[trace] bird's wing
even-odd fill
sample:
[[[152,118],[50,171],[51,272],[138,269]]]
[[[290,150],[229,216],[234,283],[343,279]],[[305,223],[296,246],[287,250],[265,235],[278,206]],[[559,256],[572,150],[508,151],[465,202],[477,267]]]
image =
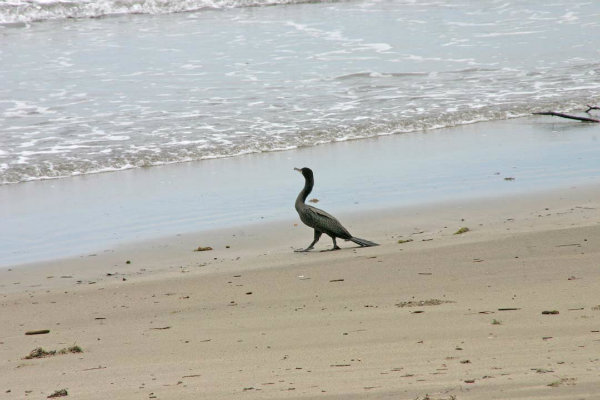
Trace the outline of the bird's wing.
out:
[[[338,237],[345,239],[349,238],[352,236],[335,217],[324,211],[315,207],[307,206],[307,211],[313,214],[313,219],[317,226],[312,226],[316,229],[328,234],[333,234]]]
[[[338,223],[337,219],[328,213],[318,208],[311,206],[306,206],[308,207],[306,208],[315,213],[319,216]]]

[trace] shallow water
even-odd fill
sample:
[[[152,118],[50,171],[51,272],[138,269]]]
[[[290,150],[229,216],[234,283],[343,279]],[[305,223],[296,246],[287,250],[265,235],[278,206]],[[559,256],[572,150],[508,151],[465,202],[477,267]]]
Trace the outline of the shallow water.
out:
[[[311,146],[357,138],[403,133],[488,120],[500,120],[548,109],[577,110],[600,99],[600,65],[597,39],[600,35],[600,2],[573,1],[567,5],[536,0],[522,1],[361,1],[315,2],[250,8],[261,1],[100,1],[72,2],[0,0],[0,59],[0,184],[69,176]]]
[[[600,129],[595,125],[556,121],[543,117],[468,125],[425,133],[413,133],[310,147],[298,150],[149,168],[0,187],[0,266],[11,266],[26,262],[100,252],[128,242],[205,230],[287,219],[298,221],[293,205],[304,179],[291,168],[307,166],[314,169],[316,182],[314,192],[308,197],[320,199],[317,206],[337,216],[382,208],[399,207],[454,200],[527,194],[537,190],[596,184],[600,176]]]

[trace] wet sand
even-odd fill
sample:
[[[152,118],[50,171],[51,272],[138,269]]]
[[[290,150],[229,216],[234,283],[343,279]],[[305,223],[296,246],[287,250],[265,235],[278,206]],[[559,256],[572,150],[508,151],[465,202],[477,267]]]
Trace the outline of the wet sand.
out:
[[[471,200],[448,200],[437,203],[337,214],[353,234],[382,243],[376,248],[356,248],[353,243],[341,242],[342,250],[329,253],[330,242],[324,237],[314,252],[301,254],[291,250],[308,245],[313,233],[295,219],[233,227],[140,242],[74,258],[0,270],[0,392],[5,399],[43,398],[65,388],[70,398],[245,399],[315,398],[374,399],[597,399],[600,374],[600,271],[599,186],[574,185],[563,189]],[[83,352],[24,359],[33,349],[57,350],[78,344]],[[24,335],[28,331],[46,329],[48,334]],[[211,246],[214,250],[194,252],[198,246]],[[462,226],[470,231],[454,235]]]
[[[121,244],[218,228],[279,221],[296,218],[293,202],[303,183],[302,177],[293,171],[294,167],[310,166],[315,172],[316,184],[311,198],[316,197],[321,207],[336,214],[437,203],[447,201],[487,198],[598,182],[600,167],[600,132],[595,124],[584,124],[548,117],[533,117],[468,125],[451,128],[330,144],[294,150],[94,175],[0,187],[0,267],[13,267],[22,263],[100,252]]]

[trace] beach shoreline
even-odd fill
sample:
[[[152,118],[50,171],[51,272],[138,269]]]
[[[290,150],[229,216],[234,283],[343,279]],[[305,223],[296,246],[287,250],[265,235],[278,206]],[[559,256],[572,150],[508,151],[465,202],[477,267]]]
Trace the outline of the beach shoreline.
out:
[[[547,117],[531,117],[466,125],[449,128],[328,144],[288,151],[248,155],[226,159],[210,160],[53,180],[0,186],[0,237],[0,269],[20,264],[100,252],[123,244],[194,232],[295,219],[293,202],[304,181],[292,168],[308,166],[315,171],[316,185],[311,197],[319,200],[318,206],[336,215],[418,205],[518,195],[569,187],[595,184],[598,179],[600,142],[594,124],[575,124]]]
[[[596,198],[600,198],[600,184],[585,184],[498,196],[484,196],[468,199],[457,199],[394,207],[369,208],[365,210],[345,211],[335,214],[349,230],[359,236],[372,235],[376,241],[388,244],[409,239],[417,232],[431,236],[435,234],[448,235],[464,226],[468,226],[480,232],[497,231],[501,225],[507,225],[507,231],[525,232],[549,229],[561,229],[576,223],[570,219],[558,217],[563,214],[568,215],[577,210],[594,210]],[[190,263],[190,254],[195,254],[198,260],[203,260],[203,254],[213,255],[218,259],[235,257],[277,254],[281,255],[305,247],[312,239],[312,229],[304,225],[294,213],[293,217],[237,225],[162,236],[148,239],[128,241],[116,245],[77,255],[60,257],[6,266],[13,273],[27,272],[37,274],[54,269],[56,274],[70,266],[80,272],[86,271],[97,278],[101,278],[101,272],[94,267],[100,258],[104,264],[130,273],[135,272],[139,263],[153,266],[145,271],[167,272],[166,264]],[[323,236],[316,246],[315,251],[320,252],[329,250],[333,244],[328,236]],[[594,220],[588,215],[577,221],[578,225],[595,224]],[[544,217],[552,214],[555,209],[561,209],[550,224]],[[340,241],[343,248],[356,247],[352,242]],[[516,219],[530,222],[509,226]],[[209,246],[210,250],[206,253],[196,250]]]

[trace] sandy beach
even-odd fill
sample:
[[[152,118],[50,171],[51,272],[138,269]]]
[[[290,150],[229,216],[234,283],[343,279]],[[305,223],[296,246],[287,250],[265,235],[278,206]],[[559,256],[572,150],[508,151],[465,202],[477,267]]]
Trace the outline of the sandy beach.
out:
[[[600,35],[600,2],[494,1],[146,0],[0,0],[0,214],[0,400],[45,399],[188,400],[337,399],[454,400],[600,400],[600,62],[597,39]],[[325,235],[312,252],[294,252],[310,245],[314,232],[300,221],[293,203],[306,181],[294,168],[312,168],[316,184],[306,201],[336,216],[355,237],[381,244],[367,249],[339,239],[337,252]]]
[[[342,250],[329,253],[330,241],[323,238],[314,252],[299,254],[291,250],[308,245],[313,233],[296,220],[251,225],[142,242],[87,256],[0,270],[0,392],[5,399],[44,398],[63,388],[76,399],[228,399],[329,398],[418,399],[597,399],[600,374],[600,286],[600,232],[598,228],[599,186],[579,186],[515,196],[386,209],[368,213],[347,213],[338,216],[354,234],[382,243],[378,248],[357,248],[352,243],[342,242]],[[83,352],[26,359],[35,348],[59,351],[77,345]],[[34,330],[50,330],[47,334],[25,335]],[[197,246],[211,246],[213,250],[196,252]],[[470,229],[465,234],[454,234],[462,226]]]

